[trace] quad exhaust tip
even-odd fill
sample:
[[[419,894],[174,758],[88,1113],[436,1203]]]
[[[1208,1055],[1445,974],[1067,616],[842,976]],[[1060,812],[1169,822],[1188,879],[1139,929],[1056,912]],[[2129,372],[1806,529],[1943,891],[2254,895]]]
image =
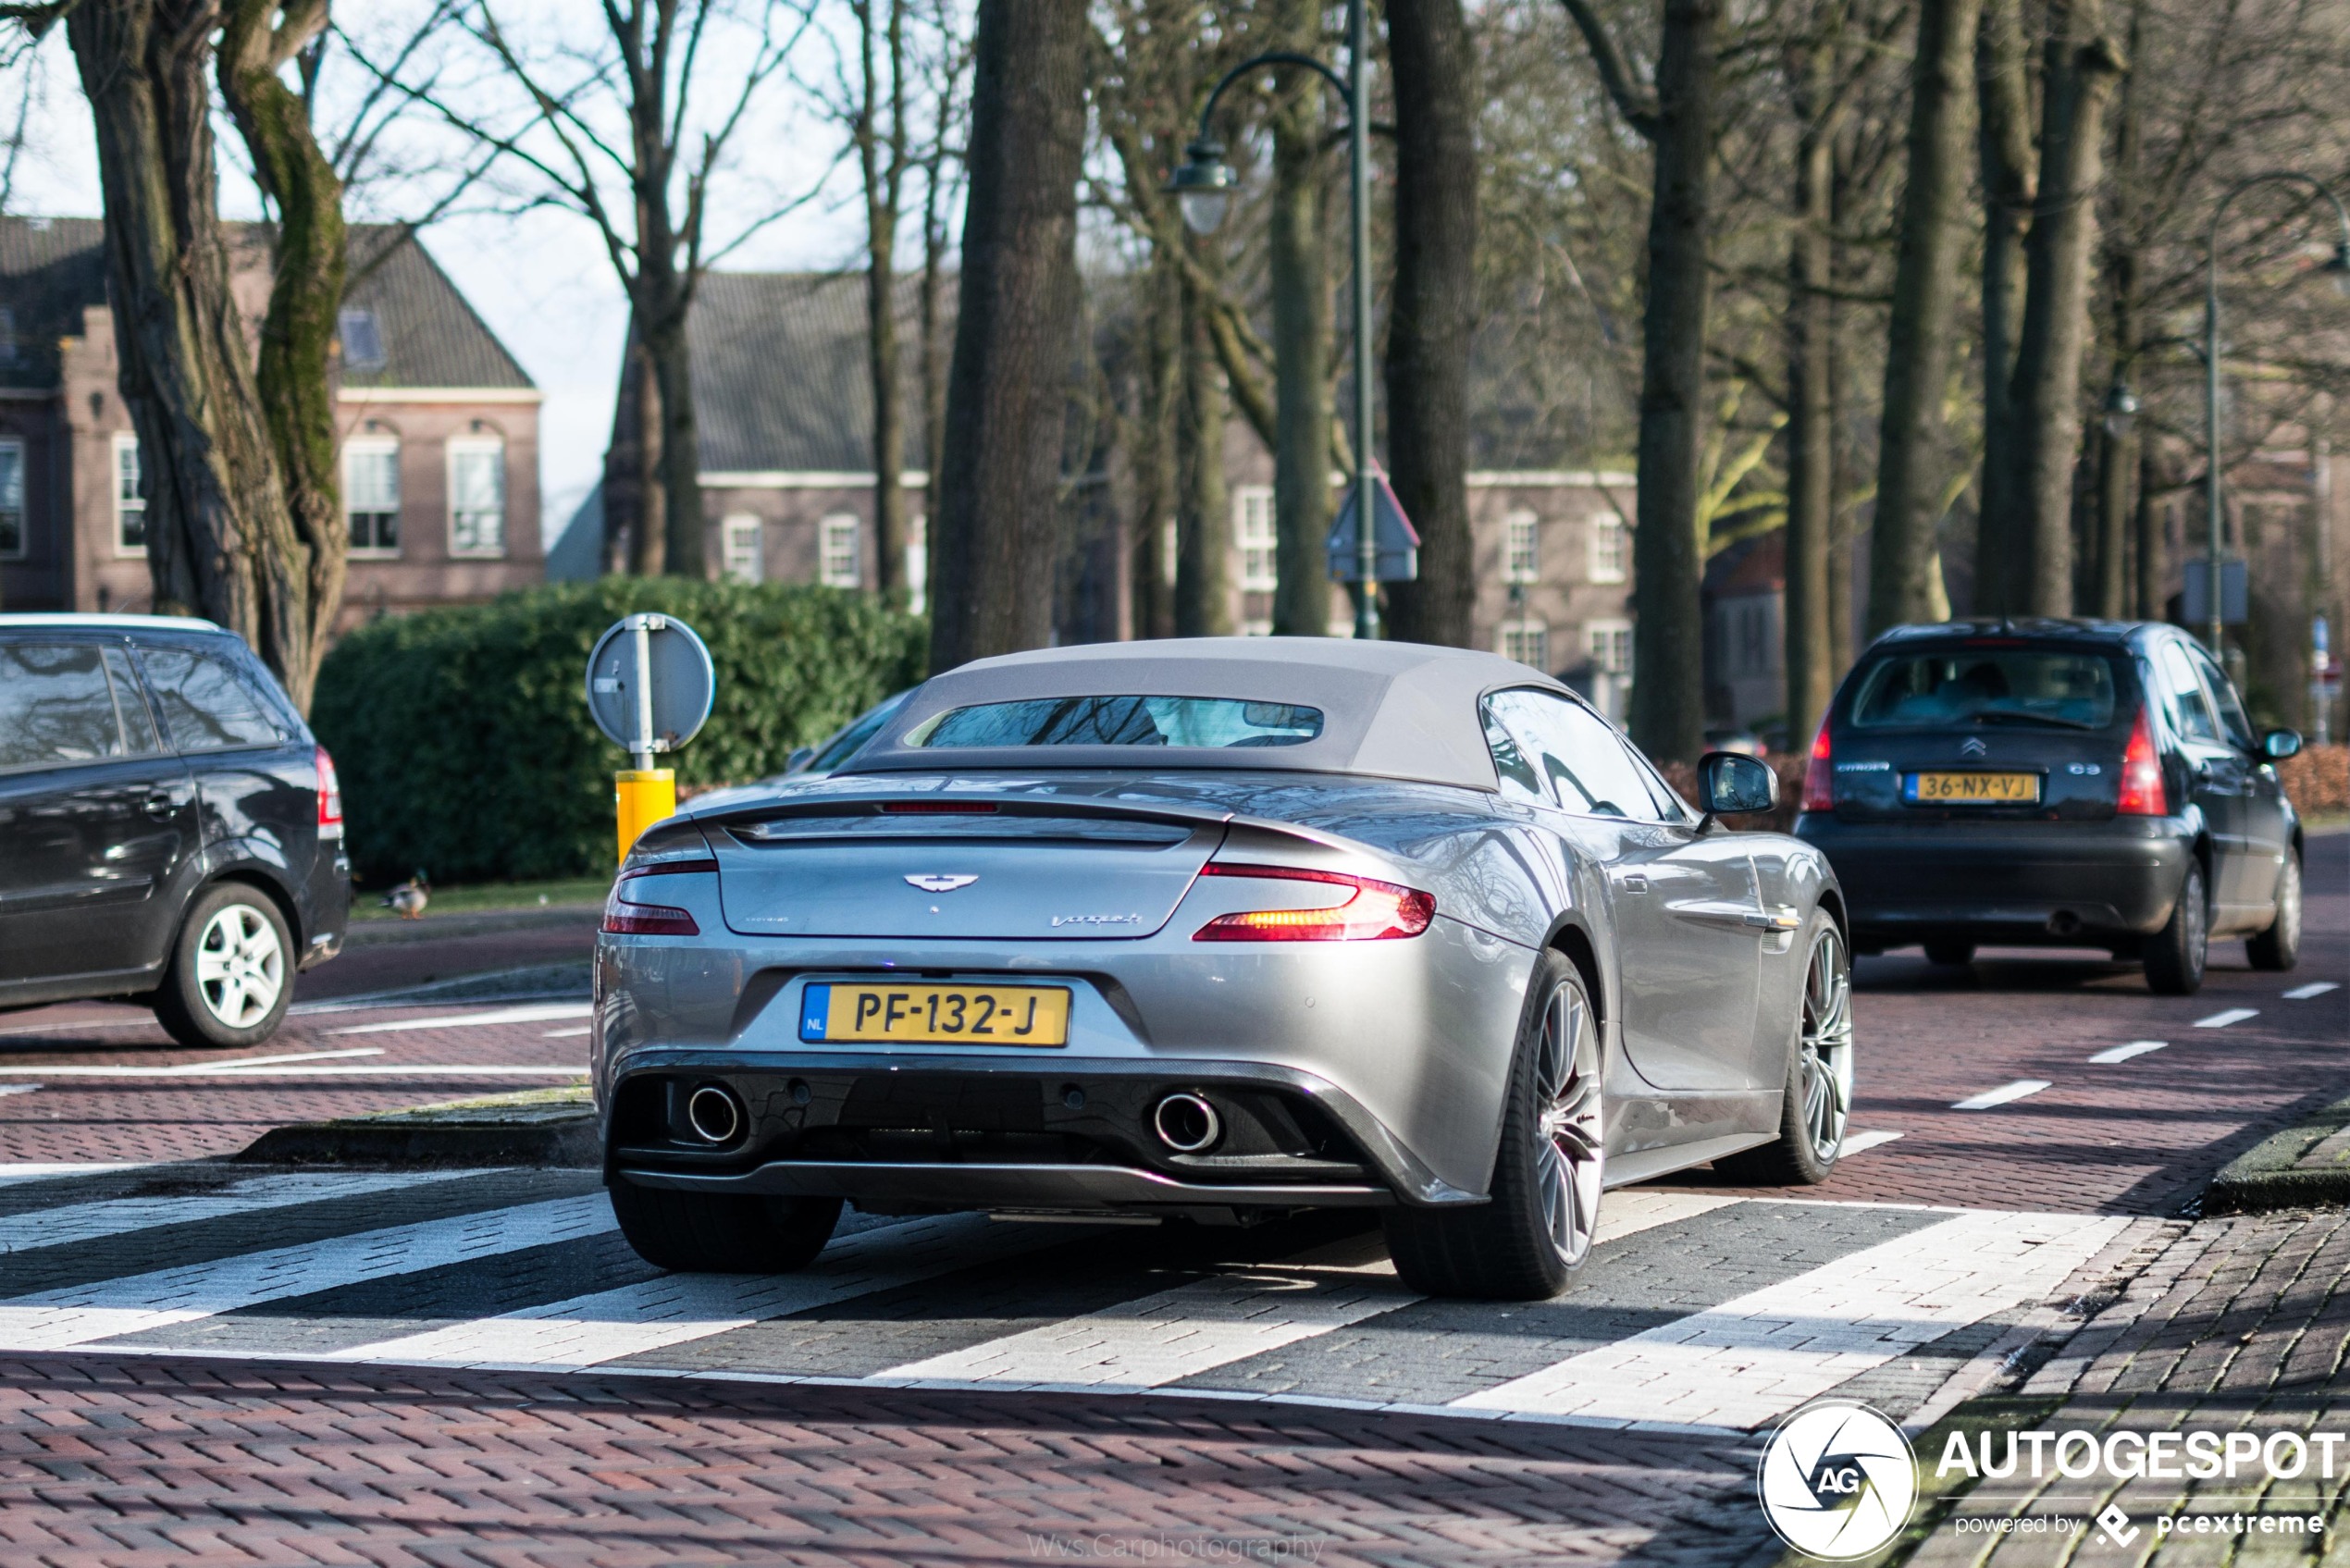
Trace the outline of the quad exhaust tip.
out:
[[[1178,1154],[1197,1154],[1210,1147],[1220,1138],[1221,1123],[1218,1112],[1208,1101],[1195,1093],[1185,1092],[1167,1095],[1158,1102],[1153,1112],[1153,1126],[1161,1142]]]
[[[686,1108],[686,1121],[697,1136],[714,1146],[733,1142],[742,1130],[745,1117],[738,1103],[730,1091],[712,1085],[703,1085],[694,1090],[688,1097]]]

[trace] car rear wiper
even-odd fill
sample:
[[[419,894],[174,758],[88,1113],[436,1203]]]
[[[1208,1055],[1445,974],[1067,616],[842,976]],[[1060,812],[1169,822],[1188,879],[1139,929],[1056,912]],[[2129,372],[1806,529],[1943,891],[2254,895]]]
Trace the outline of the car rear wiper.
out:
[[[1979,711],[1968,716],[1976,722],[2026,722],[2083,731],[2093,731],[2104,727],[2089,722],[2024,710],[1993,710]]]

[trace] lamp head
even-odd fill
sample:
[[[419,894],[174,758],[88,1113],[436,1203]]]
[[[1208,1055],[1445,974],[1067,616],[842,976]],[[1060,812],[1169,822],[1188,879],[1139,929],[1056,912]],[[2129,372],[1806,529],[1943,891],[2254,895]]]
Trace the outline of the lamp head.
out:
[[[2141,409],[2140,400],[2126,383],[2117,380],[2110,388],[2104,403],[2103,425],[2108,435],[2118,441],[2128,435]]]
[[[1202,236],[1216,231],[1223,219],[1235,182],[1234,172],[1224,160],[1224,145],[1212,138],[1204,136],[1186,146],[1187,162],[1175,170],[1165,190],[1176,197],[1186,227]]]

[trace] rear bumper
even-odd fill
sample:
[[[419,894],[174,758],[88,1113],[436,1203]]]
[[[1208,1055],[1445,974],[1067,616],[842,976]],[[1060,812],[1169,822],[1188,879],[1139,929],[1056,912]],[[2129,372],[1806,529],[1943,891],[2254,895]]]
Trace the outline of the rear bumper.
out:
[[[2128,942],[2158,932],[2169,920],[2194,850],[2184,822],[2175,818],[2121,819],[2103,823],[1998,824],[1940,823],[1919,825],[1848,823],[1822,813],[1799,818],[1794,833],[1828,855],[1845,896],[1857,946],[1891,946],[1946,937],[2013,944],[2099,945]]]
[[[1094,1211],[1458,1204],[1483,1201],[1440,1179],[1359,1102],[1314,1075],[1269,1064],[1206,1060],[1177,1062],[1078,1056],[1041,1064],[1032,1056],[926,1058],[656,1048],[634,1052],[619,1065],[604,1104],[607,1179],[685,1190],[842,1197],[870,1208]],[[1201,1154],[1177,1154],[1156,1141],[1149,1117],[1161,1097],[1179,1091],[1201,1095],[1218,1109],[1224,1133]],[[708,1084],[734,1094],[748,1124],[742,1135],[717,1148],[698,1138],[681,1112],[685,1096]]]

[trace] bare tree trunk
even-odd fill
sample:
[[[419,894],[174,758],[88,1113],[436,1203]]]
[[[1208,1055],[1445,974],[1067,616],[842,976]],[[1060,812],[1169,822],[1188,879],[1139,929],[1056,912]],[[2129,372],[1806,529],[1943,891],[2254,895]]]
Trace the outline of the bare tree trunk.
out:
[[[2135,584],[2134,615],[2139,619],[2161,620],[2166,611],[2167,562],[2167,531],[2159,495],[2165,483],[2154,442],[2141,440],[2138,444],[2138,475],[2134,513]]]
[[[1985,0],[1977,42],[1980,179],[1985,196],[1981,313],[1983,317],[1985,451],[1978,489],[1979,513],[1973,610],[1978,614],[2009,612],[2018,607],[2020,573],[2014,569],[2022,543],[2021,440],[2013,398],[2017,347],[2025,293],[2024,244],[2037,190],[2030,114],[2030,87],[2022,0]]]
[[[1324,636],[1330,628],[1324,548],[1331,516],[1330,467],[1332,299],[1324,224],[1323,82],[1308,78],[1293,79],[1274,112],[1274,179],[1268,252],[1277,411],[1275,505],[1277,584],[1271,626],[1277,636]],[[1286,0],[1280,13],[1281,36],[1289,47],[1311,51],[1318,43],[1319,0]]]
[[[2039,205],[2027,241],[2027,292],[2015,374],[2014,410],[2022,438],[2019,446],[2024,576],[2018,609],[2035,615],[2067,616],[2073,609],[2072,528],[2074,471],[2081,442],[2080,371],[2088,329],[2087,293],[2095,236],[2105,109],[2122,63],[2103,32],[2099,0],[2072,0],[2047,46]]]
[[[1792,745],[1806,744],[1833,694],[1835,681],[1828,612],[1828,555],[1835,500],[1833,364],[1834,146],[1827,119],[1833,55],[1826,41],[1813,38],[1800,48],[1790,68],[1795,79],[1795,109],[1802,127],[1796,153],[1795,228],[1789,246],[1787,488],[1784,611],[1787,728]]]
[[[1391,586],[1392,636],[1404,641],[1468,646],[1478,584],[1466,488],[1469,453],[1469,361],[1477,313],[1475,262],[1478,177],[1475,61],[1460,0],[1387,0],[1388,41],[1397,123],[1394,266],[1385,376],[1388,401],[1388,450],[1395,497],[1421,537],[1419,579]]]
[[[1230,569],[1231,533],[1224,470],[1224,443],[1228,415],[1227,389],[1209,331],[1208,314],[1216,307],[1202,290],[1186,287],[1183,299],[1181,412],[1177,428],[1181,492],[1178,513],[1178,565],[1174,592],[1175,633],[1181,636],[1229,636],[1233,632]]]
[[[1941,427],[1940,411],[1948,372],[1963,233],[1961,216],[1969,183],[1965,164],[1969,79],[1973,73],[1979,0],[1923,0],[1912,73],[1908,165],[1885,370],[1868,618],[1872,635],[1901,623],[1935,621],[1940,564],[1936,536],[1940,486],[1930,465]]]
[[[221,14],[216,0],[83,0],[68,17],[68,33],[93,115],[105,208],[108,282],[118,362],[118,384],[139,438],[146,512],[148,562],[156,611],[202,614],[241,635],[288,685],[306,695],[316,652],[303,637],[309,623],[310,562],[291,554],[299,547],[230,281],[228,253],[218,216],[207,65]]]
[[[2115,219],[2106,250],[2107,286],[2109,291],[2112,386],[2125,385],[2139,352],[2140,324],[2137,187],[2144,94],[2135,64],[2142,39],[2144,0],[2132,0],[2129,36],[2131,69],[2121,82],[2114,167]],[[2131,596],[2127,558],[2132,524],[2131,493],[2138,464],[2135,433],[2126,429],[2120,435],[2102,426],[2096,433],[2098,470],[2093,529],[2095,549],[2089,607],[2096,615],[2117,619],[2126,614]]]
[[[603,472],[604,569],[608,574],[661,576],[666,554],[665,502],[658,480],[662,431],[658,382],[632,309]]]
[[[932,670],[945,671],[978,657],[1044,646],[1051,636],[1051,578],[1069,370],[1077,325],[1075,204],[1085,119],[1082,60],[1087,21],[1083,0],[980,0],[959,310],[944,451],[934,479],[936,576],[932,585]]]
[[[1180,463],[1176,435],[1183,377],[1181,285],[1173,258],[1156,253],[1138,283],[1146,292],[1140,316],[1144,335],[1139,438],[1134,451],[1135,498],[1134,617],[1137,636],[1151,639],[1175,636],[1174,582],[1168,562],[1175,534]]]
[[[906,426],[897,331],[895,264],[908,152],[904,34],[905,0],[856,0],[854,9],[860,31],[862,98],[853,132],[863,184],[867,222],[867,354],[873,411],[874,520],[877,555],[876,589],[886,606],[902,610],[908,605],[908,516],[903,488]],[[889,103],[886,128],[883,127],[882,78],[885,70]]]
[[[349,531],[340,502],[339,433],[328,375],[348,262],[340,182],[317,143],[303,100],[277,73],[328,24],[327,0],[235,0],[224,18],[217,73],[222,93],[254,162],[257,182],[277,209],[273,288],[262,331],[255,388],[284,487],[284,533],[278,533],[278,513],[260,520],[268,547],[271,586],[265,607],[266,638],[290,697],[306,713],[343,594]]]

